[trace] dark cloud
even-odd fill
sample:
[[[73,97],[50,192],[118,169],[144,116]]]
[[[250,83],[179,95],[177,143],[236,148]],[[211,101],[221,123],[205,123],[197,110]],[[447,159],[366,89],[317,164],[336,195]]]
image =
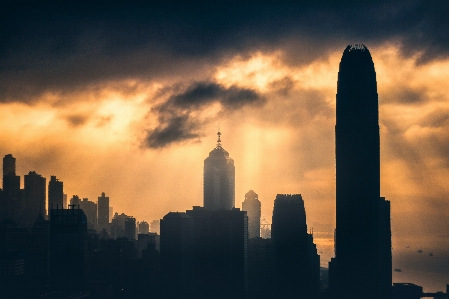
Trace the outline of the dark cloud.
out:
[[[411,104],[423,104],[429,100],[428,94],[428,90],[424,88],[412,88],[401,86],[392,90],[387,93],[383,94],[379,100],[383,103],[394,103],[410,105]]]
[[[82,125],[86,123],[89,117],[85,115],[77,114],[75,115],[71,115],[66,118],[71,127],[77,127]]]
[[[152,148],[162,148],[167,146],[172,143],[176,143],[193,139],[196,139],[200,137],[199,133],[194,132],[199,129],[198,124],[194,121],[190,119],[188,115],[179,116],[174,115],[168,119],[164,120],[164,123],[159,125],[155,130],[149,131],[147,136],[145,146]]]
[[[449,52],[449,37],[446,33],[449,29],[449,4],[442,0],[433,1],[415,0],[377,1],[286,1],[203,2],[151,1],[147,2],[97,1],[36,1],[2,1],[0,8],[0,101],[28,101],[31,96],[50,90],[59,91],[102,82],[106,80],[163,78],[167,76],[179,76],[203,69],[235,54],[243,54],[256,50],[269,50],[284,49],[286,61],[290,63],[306,63],[324,56],[331,51],[342,49],[348,43],[363,42],[368,45],[394,41],[401,46],[404,55],[421,54],[420,62],[447,57]]]
[[[211,120],[209,118],[201,119],[195,115],[213,103],[221,103],[220,113],[232,112],[233,111],[247,105],[263,105],[265,98],[255,91],[250,89],[241,88],[234,86],[227,88],[219,84],[212,82],[194,82],[182,91],[171,96],[165,102],[154,108],[152,112],[158,114],[158,125],[155,129],[147,131],[147,134],[144,145],[151,148],[162,148],[174,143],[197,139],[202,136],[201,131],[201,126]]]

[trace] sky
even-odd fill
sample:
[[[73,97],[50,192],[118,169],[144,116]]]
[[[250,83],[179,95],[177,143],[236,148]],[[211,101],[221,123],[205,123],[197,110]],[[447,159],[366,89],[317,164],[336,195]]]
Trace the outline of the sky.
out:
[[[76,194],[94,201],[105,191],[115,211],[149,222],[161,218],[170,211],[183,211],[202,204],[202,173],[204,160],[215,146],[219,126],[223,146],[234,160],[236,172],[236,207],[240,207],[247,190],[254,190],[262,203],[262,217],[270,224],[275,194],[301,193],[305,202],[308,227],[312,229],[324,267],[333,254],[333,232],[335,225],[335,99],[339,62],[346,45],[361,43],[367,46],[373,58],[377,77],[381,147],[381,192],[391,203],[394,282],[412,282],[423,286],[426,291],[444,290],[449,278],[449,92],[449,3],[443,0],[353,1],[185,1],[143,1],[128,3],[116,1],[19,1],[0,1],[0,155],[12,154],[17,160],[17,174],[22,176],[32,170],[48,178],[55,174],[63,183],[69,198]]]

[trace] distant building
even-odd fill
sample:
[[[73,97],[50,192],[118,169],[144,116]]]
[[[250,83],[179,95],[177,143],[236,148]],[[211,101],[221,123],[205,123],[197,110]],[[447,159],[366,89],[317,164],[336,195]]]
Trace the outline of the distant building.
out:
[[[30,171],[25,177],[24,181],[24,190],[25,200],[24,205],[27,212],[26,215],[28,225],[32,225],[39,214],[45,217],[47,216],[46,207],[46,179],[34,171]]]
[[[204,174],[203,178],[204,196],[204,208],[208,210],[219,210],[221,209],[230,210],[235,207],[235,172],[234,161],[229,157],[229,153],[221,147],[221,133],[218,131],[218,138],[216,147],[210,152],[208,157],[204,160]]]
[[[92,230],[96,230],[97,228],[97,204],[94,202],[88,200],[88,198],[83,198],[83,200],[79,202],[79,207],[83,210],[86,216],[88,224],[88,229]]]
[[[271,224],[269,223],[264,219],[262,219],[261,222],[260,233],[261,231],[261,237],[264,239],[270,239],[271,237]]]
[[[99,198],[98,196],[98,229],[100,230],[107,229],[109,224],[109,209],[110,211],[109,202],[109,197],[106,197],[104,191]]]
[[[113,217],[111,222],[110,227],[111,238],[115,239],[121,237],[125,237],[125,220],[130,217],[123,213],[121,214],[115,213],[114,217]]]
[[[0,201],[0,221],[7,220],[12,220],[16,222],[22,222],[18,220],[22,217],[23,209],[23,204],[21,196],[20,183],[20,176],[16,176],[16,166],[15,164],[16,160],[10,153],[3,158],[3,189],[1,192],[2,197]]]
[[[110,206],[109,209],[109,220],[111,223],[114,214],[113,211],[113,207]]]
[[[48,186],[48,210],[53,209],[51,208],[58,209],[56,208],[63,209],[64,207],[64,203],[63,182],[59,181],[56,177],[57,176],[51,176]]]
[[[77,195],[73,195],[73,196],[70,200],[70,205],[72,205],[76,207],[78,207],[80,204],[81,200],[79,196]]]
[[[136,240],[136,219],[133,217],[127,217],[125,220],[125,237],[129,239],[130,240]]]
[[[151,232],[155,233],[160,234],[160,220],[153,220],[150,224],[150,232]]]
[[[261,203],[258,199],[258,196],[252,189],[245,194],[245,199],[242,205],[242,210],[247,212],[248,220],[248,238],[260,237],[260,229],[261,221],[260,223],[261,215]]]
[[[277,287],[277,296],[283,298],[314,298],[318,295],[319,279],[319,258],[316,265],[316,248],[313,247],[313,239],[310,238],[307,232],[306,215],[305,213],[304,202],[300,194],[278,194],[275,199],[272,220],[272,229],[271,234],[274,252],[275,276],[274,280]]]
[[[145,221],[143,221],[139,223],[139,234],[148,234],[149,232],[149,224]]]

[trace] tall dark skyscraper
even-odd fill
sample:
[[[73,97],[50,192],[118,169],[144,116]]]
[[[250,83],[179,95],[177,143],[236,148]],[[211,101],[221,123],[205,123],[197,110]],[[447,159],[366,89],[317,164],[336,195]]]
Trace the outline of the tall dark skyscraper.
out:
[[[258,196],[252,189],[245,194],[245,199],[242,205],[242,210],[247,212],[248,220],[248,238],[260,237],[260,229],[261,207],[261,203],[258,199]]]
[[[3,176],[5,176],[11,174],[15,175],[16,173],[16,159],[11,155],[13,154],[8,154],[4,156],[3,161]]]
[[[235,207],[235,172],[234,161],[229,157],[229,153],[221,147],[221,133],[218,132],[217,146],[210,152],[209,156],[204,161],[204,176],[203,180],[204,184],[204,208],[208,210],[216,210],[223,209],[230,210]]]
[[[319,270],[319,258],[316,253],[308,249],[314,246],[307,232],[306,216],[304,202],[300,194],[278,194],[275,199],[272,220],[272,238],[274,253],[274,282],[276,286],[276,297],[283,298],[315,298],[318,291],[317,286],[320,280],[315,275]],[[314,263],[317,259],[318,264]]]
[[[109,197],[106,197],[104,191],[99,198],[98,196],[98,228],[99,230],[106,229],[108,228],[109,222]]]
[[[34,223],[34,222],[39,214],[45,217],[47,215],[46,210],[46,179],[39,174],[34,171],[30,171],[27,176],[26,174],[24,177],[25,209],[28,210],[28,215],[30,223]]]
[[[350,45],[344,51],[339,67],[336,101],[336,124],[335,128],[336,140],[336,257],[332,262],[332,271],[336,269],[338,274],[333,273],[331,277],[336,277],[336,290],[337,298],[390,298],[389,291],[391,287],[391,240],[389,208],[389,204],[384,198],[380,198],[380,151],[378,113],[378,99],[376,77],[373,60],[367,48],[363,45]]]
[[[64,195],[63,190],[63,182],[59,181],[56,177],[57,176],[51,176],[48,187],[48,208],[49,212],[53,207],[54,209],[58,208],[60,209],[64,208],[63,205],[63,199]],[[50,211],[49,214],[50,216]]]
[[[20,188],[20,176],[16,176],[16,159],[10,154],[4,156],[3,161],[3,191],[1,194],[2,196],[0,204],[0,220],[10,219],[19,222],[18,220],[22,217],[22,212],[23,208],[22,204]]]
[[[4,156],[3,161],[3,194],[5,199],[18,200],[19,196],[20,188],[20,176],[16,176],[16,159],[10,154]]]

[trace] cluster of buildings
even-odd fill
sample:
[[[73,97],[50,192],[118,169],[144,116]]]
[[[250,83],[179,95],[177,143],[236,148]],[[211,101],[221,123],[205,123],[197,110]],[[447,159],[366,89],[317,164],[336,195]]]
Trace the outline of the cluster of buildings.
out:
[[[271,298],[276,295],[285,298],[296,298],[301,295],[307,298],[317,298],[320,292],[320,260],[312,234],[308,234],[304,202],[300,194],[279,194],[274,201],[271,239],[260,238],[261,226],[261,203],[253,189],[246,193],[241,210],[235,207],[235,171],[234,162],[221,144],[221,135],[219,131],[217,144],[204,161],[204,207],[195,206],[184,212],[170,212],[164,216],[160,223],[160,245],[162,273],[169,298]]]
[[[3,187],[0,200],[0,277],[3,283],[0,287],[0,293],[20,298],[84,298],[282,298],[375,299],[406,298],[410,292],[416,298],[423,295],[422,288],[409,284],[392,284],[390,205],[380,194],[380,155],[377,84],[373,61],[367,48],[363,45],[347,46],[343,54],[338,75],[336,137],[336,210],[335,255],[329,263],[329,281],[327,286],[320,278],[320,260],[312,233],[308,230],[304,202],[301,194],[279,194],[275,197],[271,225],[261,218],[261,203],[253,189],[246,193],[241,210],[235,207],[235,168],[233,160],[222,146],[220,131],[216,146],[204,161],[203,206],[195,206],[184,212],[169,212],[158,222],[149,224],[124,214],[112,213],[108,198],[103,192],[96,203],[73,195],[68,205],[63,190],[63,184],[53,175],[48,183],[48,206],[45,205],[46,192],[46,179],[34,172],[25,175],[24,190],[20,189],[20,179],[15,172],[15,158],[7,154],[3,161]]]

